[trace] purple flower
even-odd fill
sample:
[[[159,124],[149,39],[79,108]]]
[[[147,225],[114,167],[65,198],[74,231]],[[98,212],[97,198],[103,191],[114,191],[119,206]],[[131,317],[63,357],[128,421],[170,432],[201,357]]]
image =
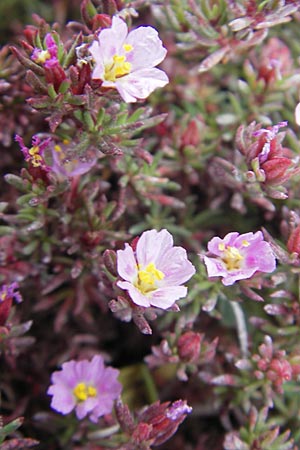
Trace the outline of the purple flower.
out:
[[[256,272],[263,272],[270,273],[274,271],[276,267],[275,257],[269,244],[264,241],[262,231],[253,233],[240,234],[236,232],[232,232],[226,235],[223,239],[215,237],[208,242],[208,249],[211,256],[205,256],[204,260],[207,270],[208,277],[223,276],[222,283],[227,286],[232,284],[239,280],[251,278]]]
[[[51,170],[60,177],[67,178],[65,177],[71,178],[75,176],[84,174],[88,172],[95,164],[97,159],[94,156],[90,158],[74,157],[74,152],[72,146],[69,141],[65,141],[57,145],[53,143],[50,147],[52,158]]]
[[[99,417],[111,413],[114,401],[121,393],[122,387],[117,378],[119,374],[119,370],[109,367],[105,369],[103,358],[99,355],[95,355],[91,361],[85,360],[77,362],[73,360],[63,363],[61,371],[57,371],[52,374],[51,380],[53,384],[49,387],[47,393],[52,396],[51,407],[64,415],[69,413],[74,409],[78,419],[82,419],[88,415],[91,421],[96,423]]]
[[[48,146],[52,138],[48,138],[42,141],[38,136],[34,135],[32,138],[32,147],[30,148],[26,147],[24,143],[23,138],[16,134],[15,139],[19,144],[26,162],[32,163],[32,166],[36,168],[39,167],[47,171],[51,170],[44,160],[44,151]]]
[[[174,247],[172,236],[166,229],[160,231],[152,230],[144,232],[138,240],[135,252],[130,245],[125,244],[125,250],[117,250],[117,269],[120,276],[124,281],[118,281],[117,284],[121,289],[127,290],[133,302],[138,305],[144,307],[154,306],[164,309],[171,307],[177,300],[186,296],[187,292],[187,288],[181,285],[192,277],[195,272],[195,268],[187,258],[186,250],[181,247]]]
[[[167,75],[162,70],[155,68],[165,57],[167,52],[158,36],[157,30],[149,26],[142,26],[128,33],[128,28],[125,22],[121,18],[114,16],[112,19],[112,28],[102,29],[98,37],[98,41],[94,41],[89,48],[95,62],[95,66],[92,74],[92,78],[102,80],[102,87],[116,88],[125,102],[136,102],[137,99],[146,99],[156,88],[165,86],[169,81]]]
[[[58,49],[57,45],[55,41],[50,33],[47,33],[45,37],[45,45],[46,49],[44,50],[37,48],[35,48],[31,56],[34,61],[43,65],[47,68],[51,68],[53,65],[58,63],[57,52],[58,54]]]
[[[13,299],[18,303],[22,302],[22,297],[19,291],[18,292],[19,286],[17,282],[14,282],[9,285],[2,285],[1,289],[0,290],[0,304],[8,299]]]

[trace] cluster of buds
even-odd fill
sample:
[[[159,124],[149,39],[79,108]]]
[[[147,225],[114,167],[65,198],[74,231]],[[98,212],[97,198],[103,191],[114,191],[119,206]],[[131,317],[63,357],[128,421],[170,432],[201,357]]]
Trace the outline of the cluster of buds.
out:
[[[127,450],[131,450],[134,448],[139,448],[142,450],[150,450],[153,446],[157,446],[162,444],[173,436],[177,430],[178,426],[182,423],[186,416],[192,412],[192,408],[187,405],[186,401],[178,400],[172,403],[168,402],[162,403],[158,401],[142,409],[137,415],[136,421],[132,416],[127,406],[118,401],[116,407],[117,419],[124,433],[128,439],[127,443],[123,444],[122,449]]]
[[[270,336],[265,336],[264,343],[259,346],[258,350],[258,354],[253,354],[252,359],[256,366],[254,374],[257,379],[264,379],[271,384],[275,391],[281,394],[283,393],[283,384],[288,381],[292,380],[292,378],[298,375],[300,366],[297,364],[291,364],[284,350],[276,350],[274,349],[272,340]]]
[[[296,157],[290,149],[283,147],[282,142],[285,136],[286,132],[279,132],[280,128],[287,126],[287,122],[281,122],[272,127],[264,128],[254,122],[247,126],[241,125],[237,131],[236,140],[236,144],[238,149],[245,157],[249,169],[246,174],[246,178],[250,183],[259,182],[262,187],[271,197],[283,199],[287,197],[286,190],[283,186],[291,177],[299,173],[300,169],[296,167]]]
[[[201,365],[209,363],[214,359],[218,342],[217,338],[211,342],[205,341],[204,334],[191,331],[186,331],[178,337],[173,333],[169,333],[167,337],[161,341],[160,346],[152,346],[152,354],[146,357],[145,360],[150,368],[154,368],[169,364],[173,364],[177,369],[177,377],[183,381],[187,381],[188,377],[187,373],[195,373]]]

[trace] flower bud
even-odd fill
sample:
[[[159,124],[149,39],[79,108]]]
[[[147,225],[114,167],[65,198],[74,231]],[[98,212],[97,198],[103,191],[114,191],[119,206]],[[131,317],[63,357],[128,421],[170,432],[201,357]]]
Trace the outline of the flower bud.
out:
[[[291,233],[288,240],[287,244],[287,248],[290,253],[295,253],[300,254],[300,223]]]
[[[188,331],[179,337],[177,344],[178,349],[178,353],[181,360],[185,362],[193,363],[197,361],[199,357],[201,345],[202,337],[199,333],[191,332],[193,331]]]
[[[181,142],[183,147],[188,146],[194,146],[194,147],[198,145],[200,141],[200,136],[196,120],[192,119],[188,124],[184,132],[181,137]]]
[[[117,276],[118,275],[117,268],[117,259],[116,252],[112,250],[106,249],[103,255],[103,260],[106,268],[113,276]]]

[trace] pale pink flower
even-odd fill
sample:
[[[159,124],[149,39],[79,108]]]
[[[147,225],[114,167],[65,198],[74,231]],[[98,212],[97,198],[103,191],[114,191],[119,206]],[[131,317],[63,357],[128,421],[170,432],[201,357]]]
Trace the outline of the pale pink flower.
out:
[[[276,267],[276,260],[270,245],[264,240],[262,232],[240,234],[237,232],[232,232],[226,235],[223,239],[215,237],[208,242],[209,256],[204,256],[204,261],[207,271],[209,277],[221,276],[223,284],[227,286],[232,284],[239,280],[251,278],[256,272],[261,272],[270,273],[274,271]]]
[[[57,143],[51,142],[50,149],[52,158],[51,171],[55,173],[58,177],[67,178],[71,178],[80,175],[82,175],[90,171],[92,167],[96,164],[97,159],[94,155],[90,155],[82,157],[73,155],[76,153],[76,144],[68,141]]]
[[[153,306],[164,309],[170,308],[177,300],[187,295],[187,287],[181,285],[190,279],[195,272],[194,266],[187,258],[186,250],[181,247],[173,246],[173,239],[171,234],[166,229],[160,231],[154,230],[147,231],[142,234],[137,243],[135,251],[130,245],[125,244],[125,250],[117,250],[117,268],[119,276],[125,281],[118,281],[117,284],[121,289],[127,290],[129,295],[134,303],[143,307],[148,307]]]
[[[122,389],[121,385],[117,379],[119,372],[118,370],[110,367],[105,368],[103,358],[99,355],[95,355],[91,361],[85,360],[77,362],[73,360],[62,364],[62,370],[54,372],[51,379],[52,384],[48,389],[47,393],[52,396],[51,407],[58,412],[65,415],[70,413],[74,409],[78,419],[82,419],[88,415],[92,422],[96,423],[99,417],[111,413],[113,406],[114,400],[118,398]]]
[[[125,102],[136,102],[137,99],[145,99],[157,88],[165,86],[169,81],[167,75],[161,70],[155,67],[165,58],[167,51],[163,46],[156,30],[149,26],[142,26],[128,33],[128,29],[127,24],[120,18],[115,15],[112,19],[112,24],[111,28],[102,29],[97,40],[88,48],[93,57],[95,64],[91,79],[101,80],[103,87],[117,89],[119,93]]]

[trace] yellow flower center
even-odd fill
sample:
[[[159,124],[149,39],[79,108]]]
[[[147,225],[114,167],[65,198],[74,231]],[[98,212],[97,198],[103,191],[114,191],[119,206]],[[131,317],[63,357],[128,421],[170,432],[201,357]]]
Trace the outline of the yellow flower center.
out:
[[[223,253],[223,254],[221,258],[225,265],[228,271],[232,270],[236,270],[241,268],[241,262],[244,258],[236,247],[229,246],[225,247],[226,246],[223,243],[219,244],[219,251],[220,249]]]
[[[112,62],[109,63],[105,65],[105,69],[104,78],[107,81],[113,81],[113,83],[116,79],[128,74],[131,70],[131,64],[126,60],[126,56],[125,55],[121,55],[115,54],[112,59]],[[124,44],[122,48],[126,51],[124,52],[129,52],[133,50],[133,49],[132,45],[128,44]]]
[[[73,390],[73,392],[76,398],[79,402],[87,400],[88,397],[95,397],[97,394],[97,390],[95,387],[86,385],[86,383],[82,382],[81,382],[77,384]]]
[[[160,281],[161,280],[165,277],[164,273],[157,269],[154,263],[149,263],[144,269],[140,270],[138,270],[137,279],[135,283],[135,287],[140,290],[141,293],[145,295],[153,291],[157,288],[156,283],[156,281]]]
[[[44,64],[47,60],[51,58],[51,56],[48,50],[41,50],[38,54],[38,55],[35,59],[36,62],[39,63]]]
[[[30,154],[31,158],[30,160],[32,164],[35,167],[40,167],[43,160],[43,159],[39,153],[40,149],[39,150],[39,146],[33,146],[33,147],[29,149],[28,153]]]

